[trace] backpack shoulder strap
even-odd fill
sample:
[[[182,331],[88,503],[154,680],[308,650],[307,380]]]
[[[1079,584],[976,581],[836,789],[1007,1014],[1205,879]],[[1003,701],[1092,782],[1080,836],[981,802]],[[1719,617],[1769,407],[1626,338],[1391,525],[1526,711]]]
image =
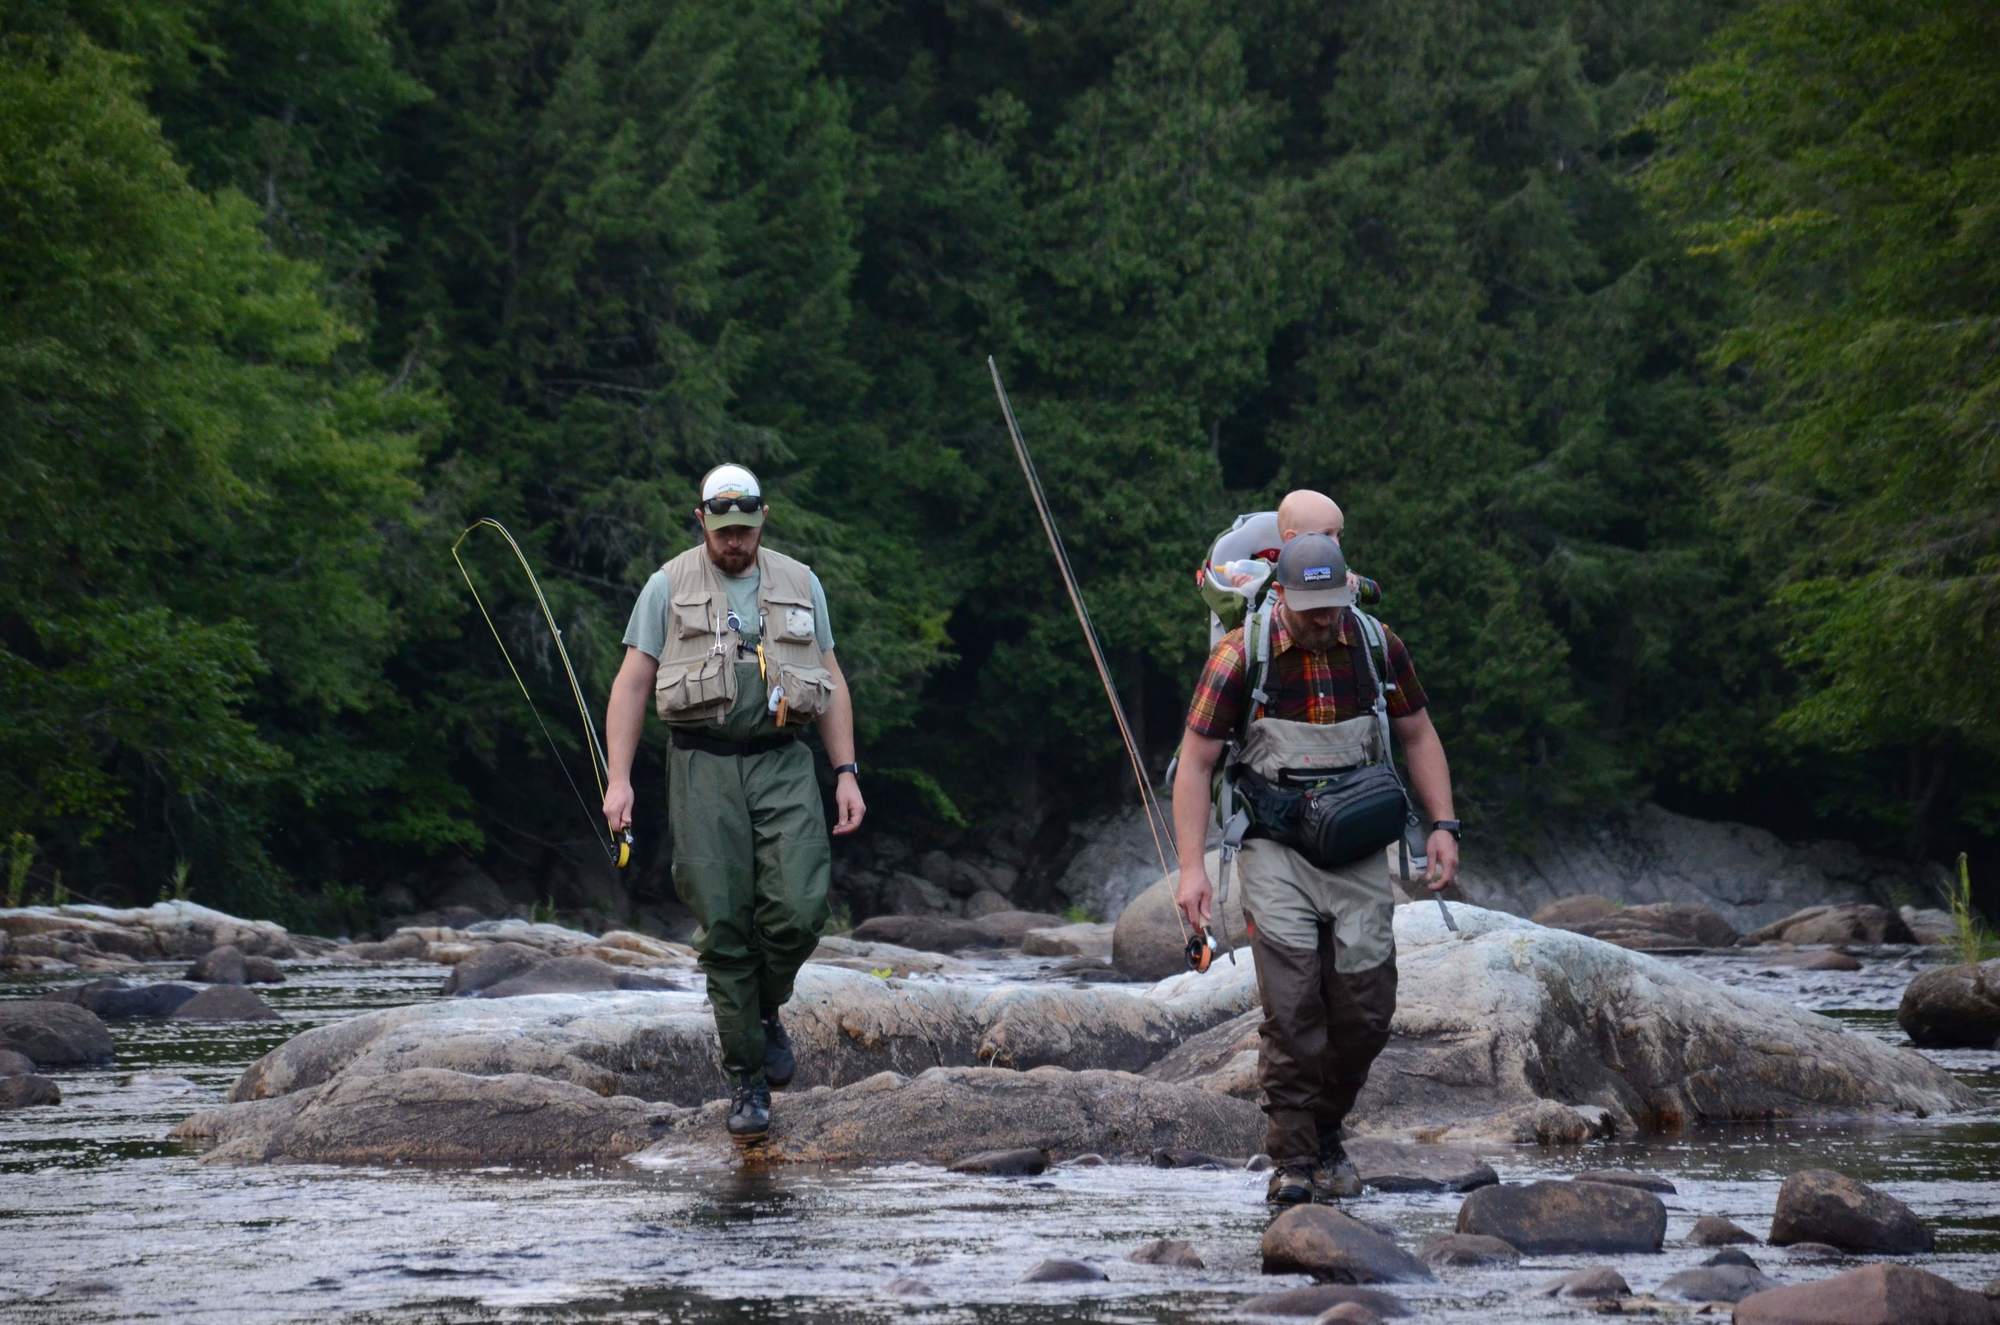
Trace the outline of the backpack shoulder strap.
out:
[[[1251,726],[1262,715],[1269,702],[1268,683],[1269,679],[1273,609],[1270,603],[1266,602],[1252,610],[1246,618],[1244,628],[1247,679],[1250,686],[1249,701],[1244,710],[1243,734],[1246,740]]]

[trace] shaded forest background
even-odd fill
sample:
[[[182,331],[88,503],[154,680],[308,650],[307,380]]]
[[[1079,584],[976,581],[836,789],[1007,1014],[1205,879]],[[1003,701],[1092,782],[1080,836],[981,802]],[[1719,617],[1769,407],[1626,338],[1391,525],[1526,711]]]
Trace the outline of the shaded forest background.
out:
[[[998,358],[1156,773],[1169,755],[1206,632],[1191,575],[1215,530],[1295,484],[1324,488],[1346,505],[1351,562],[1386,585],[1383,615],[1411,641],[1459,780],[1462,817],[1488,836],[1654,798],[1676,809],[1933,857],[1970,849],[1982,884],[2000,867],[2000,402],[2000,10],[1917,0],[1568,0],[1564,3],[988,0],[713,5],[702,0],[0,0],[0,547],[0,824],[30,892],[147,900],[167,889],[238,911],[338,927],[468,855],[514,883],[593,856],[587,825],[461,584],[448,548],[472,517],[507,521],[539,571],[596,709],[637,586],[688,539],[692,483],[724,458],[757,467],[776,504],[769,537],[821,571],[859,710],[874,828],[944,845],[1066,825],[1131,799],[1113,731],[1002,433],[983,358]],[[552,647],[517,571],[484,548],[474,571],[587,792],[580,742]],[[642,845],[658,877],[658,730],[641,753]]]

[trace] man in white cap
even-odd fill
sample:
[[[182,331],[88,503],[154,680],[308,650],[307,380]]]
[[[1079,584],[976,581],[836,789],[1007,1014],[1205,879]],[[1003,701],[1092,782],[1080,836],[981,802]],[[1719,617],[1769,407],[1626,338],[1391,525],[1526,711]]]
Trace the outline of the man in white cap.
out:
[[[816,723],[836,773],[837,834],[853,832],[866,812],[858,781],[851,699],[835,655],[825,594],[817,576],[804,564],[761,545],[768,508],[755,475],[743,466],[726,463],[704,476],[697,514],[704,542],[667,562],[644,586],[625,633],[626,654],[607,706],[605,742],[610,782],[602,811],[614,833],[630,825],[634,795],[629,776],[649,693],[671,732],[669,803],[675,889],[702,927],[696,943],[727,1069],[736,1084],[726,1128],[738,1139],[757,1141],[769,1131],[770,1089],[788,1084],[797,1065],[779,1013],[828,918],[830,847],[810,750],[795,739],[806,724]]]

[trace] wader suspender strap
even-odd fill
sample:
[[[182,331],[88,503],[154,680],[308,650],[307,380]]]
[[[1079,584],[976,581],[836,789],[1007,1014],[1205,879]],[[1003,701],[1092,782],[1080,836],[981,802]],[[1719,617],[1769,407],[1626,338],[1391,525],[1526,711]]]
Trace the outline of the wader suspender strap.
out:
[[[1356,650],[1361,654],[1373,683],[1374,697],[1372,709],[1376,721],[1383,760],[1402,791],[1405,804],[1406,830],[1399,843],[1400,878],[1406,885],[1411,879],[1411,853],[1408,828],[1418,826],[1420,822],[1394,759],[1391,728],[1387,711],[1386,694],[1395,687],[1386,649],[1386,637],[1379,622],[1357,608],[1352,613],[1360,628],[1361,640],[1356,642]],[[1376,661],[1379,653],[1380,667]]]
[[[1222,832],[1213,919],[1224,948],[1235,965],[1234,948],[1228,945],[1224,921],[1226,900],[1233,863],[1249,826],[1248,812],[1236,807],[1233,786],[1229,771],[1238,750],[1247,739],[1252,724],[1268,704],[1272,603],[1252,610],[1245,622],[1246,680],[1250,686],[1250,703],[1246,705],[1241,737],[1225,746],[1217,812]]]

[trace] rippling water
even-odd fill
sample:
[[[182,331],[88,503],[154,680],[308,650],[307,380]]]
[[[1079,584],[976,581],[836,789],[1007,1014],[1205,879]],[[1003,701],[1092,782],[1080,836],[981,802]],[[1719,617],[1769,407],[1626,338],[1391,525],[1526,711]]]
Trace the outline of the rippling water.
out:
[[[290,966],[290,984],[262,992],[286,1020],[249,1026],[118,1023],[115,1068],[51,1074],[65,1094],[61,1105],[0,1114],[0,1318],[12,1321],[491,1320],[1202,1321],[1233,1319],[1246,1296],[1306,1281],[1260,1274],[1257,1243],[1268,1217],[1259,1173],[1160,1170],[1132,1165],[1057,1169],[1036,1180],[971,1178],[921,1166],[648,1170],[622,1164],[555,1172],[306,1166],[206,1167],[164,1134],[187,1113],[217,1104],[246,1064],[301,1029],[365,1011],[434,997],[443,969]],[[1517,1270],[1445,1270],[1439,1284],[1395,1288],[1423,1319],[1487,1324],[1593,1313],[1525,1295],[1538,1282],[1581,1264],[1612,1264],[1641,1292],[1709,1253],[1675,1246],[1698,1215],[1722,1214],[1761,1234],[1783,1177],[1803,1167],[1831,1166],[1893,1190],[1939,1230],[1939,1254],[1915,1261],[1973,1289],[2000,1274],[2000,1053],[1934,1054],[1982,1094],[1980,1112],[1925,1122],[1733,1125],[1565,1150],[1516,1149],[1490,1157],[1505,1181],[1521,1181],[1616,1165],[1671,1178],[1667,1252],[1649,1257],[1534,1257]],[[1765,972],[1755,955],[1684,958],[1707,976],[1785,996],[1897,1043],[1892,1010],[1916,958],[1885,951],[1860,974]],[[1392,1225],[1406,1247],[1452,1227],[1459,1196],[1375,1195],[1349,1205],[1355,1214]],[[1094,1261],[1112,1277],[1099,1285],[1019,1285],[1028,1268],[1056,1255]],[[1132,1265],[1125,1254],[1156,1236],[1191,1240],[1208,1264],[1199,1271]],[[1778,1249],[1749,1248],[1769,1275],[1789,1282],[1821,1277],[1840,1267],[1791,1263]],[[883,1285],[907,1275],[932,1289],[928,1297],[889,1296]],[[0,998],[32,996],[44,983],[0,984]],[[1018,958],[985,978],[1023,974]]]

